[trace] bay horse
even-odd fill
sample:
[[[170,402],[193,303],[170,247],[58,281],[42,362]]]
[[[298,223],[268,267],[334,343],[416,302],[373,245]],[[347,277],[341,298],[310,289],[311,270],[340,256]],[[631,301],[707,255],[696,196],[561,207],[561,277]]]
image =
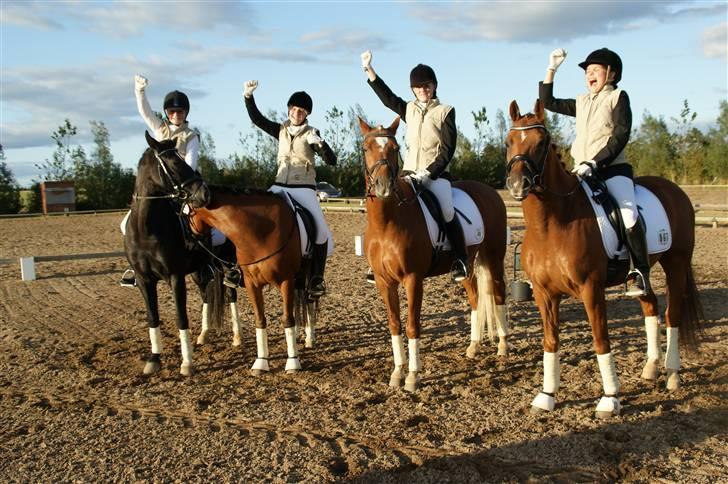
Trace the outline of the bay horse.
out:
[[[312,347],[315,339],[314,327],[318,300],[309,296],[306,287],[308,279],[300,273],[304,263],[301,247],[298,221],[293,210],[283,198],[271,192],[253,189],[238,190],[233,188],[212,186],[210,190],[212,200],[204,207],[197,207],[189,214],[194,231],[203,233],[213,226],[223,233],[235,246],[238,266],[242,269],[244,284],[253,308],[256,328],[257,357],[251,369],[252,375],[257,376],[270,370],[267,325],[264,306],[263,289],[270,284],[277,286],[281,292],[283,307],[282,317],[286,340],[288,357],[285,368],[286,372],[294,372],[301,369],[297,344],[296,312],[306,317],[306,347]]]
[[[191,249],[187,246],[179,213],[184,203],[200,208],[210,202],[210,190],[197,171],[192,169],[177,152],[174,141],[170,140],[159,142],[145,132],[148,147],[139,161],[131,209],[124,238],[124,246],[128,262],[135,272],[137,285],[145,302],[151,345],[151,352],[143,371],[147,376],[160,371],[162,344],[158,304],[157,283],[163,280],[171,287],[176,311],[176,321],[179,332],[182,357],[180,372],[183,376],[190,376],[193,370],[192,350],[186,304],[186,275],[191,273],[203,296],[203,322],[206,317],[209,301],[213,324],[221,325],[222,281],[212,284],[203,281],[201,271],[206,270],[209,259],[205,252]],[[233,314],[233,326],[240,325]]]
[[[593,340],[605,392],[596,408],[596,416],[602,418],[619,415],[621,406],[618,399],[619,383],[608,337],[605,292],[606,287],[623,283],[630,266],[626,260],[610,278],[607,271],[608,261],[593,208],[577,178],[566,170],[544,124],[544,107],[540,100],[535,103],[534,112],[522,116],[514,100],[509,109],[512,126],[506,138],[507,158],[507,186],[512,197],[521,201],[525,222],[525,232],[521,254],[523,266],[533,285],[533,292],[543,321],[544,375],[543,389],[532,402],[532,413],[554,410],[554,394],[560,386],[559,342],[559,304],[564,295],[582,299],[591,327]],[[652,265],[658,260],[665,273],[667,285],[667,309],[664,316],[667,329],[667,350],[665,356],[668,391],[679,388],[680,358],[678,340],[691,349],[695,348],[702,310],[691,264],[694,245],[694,210],[688,197],[677,185],[663,178],[643,176],[635,178],[635,185],[641,185],[654,194],[664,207],[673,237],[669,250],[650,256]],[[658,366],[661,355],[658,301],[653,291],[640,298],[648,339],[647,358],[641,377],[656,382],[658,375]]]
[[[404,382],[405,391],[415,392],[418,386],[421,364],[419,345],[424,277],[449,273],[453,258],[451,251],[444,251],[435,261],[427,226],[414,189],[399,173],[399,146],[395,137],[400,120],[398,116],[388,128],[381,126],[373,128],[359,117],[363,141],[365,171],[367,226],[365,234],[365,250],[368,262],[374,274],[376,285],[385,303],[394,357],[394,370],[390,377],[390,386],[398,387]],[[505,204],[496,191],[487,185],[473,181],[460,181],[452,184],[472,197],[484,221],[484,239],[479,245],[467,247],[469,263],[473,268],[472,275],[463,282],[471,308],[471,342],[466,355],[475,357],[481,342],[486,321],[491,341],[496,331],[499,337],[498,356],[505,357],[508,351],[507,339],[508,331],[504,270],[507,236]],[[409,353],[408,375],[404,379],[404,344],[401,332],[400,308],[398,290],[400,283],[406,289],[408,311],[406,325]]]

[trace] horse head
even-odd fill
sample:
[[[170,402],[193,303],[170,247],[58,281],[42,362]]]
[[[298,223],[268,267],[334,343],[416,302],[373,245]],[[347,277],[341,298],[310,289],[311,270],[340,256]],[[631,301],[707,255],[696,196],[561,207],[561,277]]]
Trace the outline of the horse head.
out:
[[[145,151],[139,164],[137,178],[137,198],[141,198],[152,193],[161,191],[167,194],[169,198],[175,198],[195,208],[205,207],[211,201],[211,192],[199,173],[188,165],[176,149],[176,144],[174,140],[157,141],[145,131],[145,136],[149,149]]]
[[[511,196],[519,201],[525,199],[533,189],[543,185],[543,177],[545,166],[551,143],[551,136],[544,123],[544,108],[541,100],[536,101],[533,114],[521,115],[515,99],[510,105],[509,111],[512,122],[512,126],[507,135],[506,140],[507,157],[508,161],[507,170],[506,186]]]
[[[396,140],[395,135],[401,119],[397,117],[389,127],[385,128],[381,125],[373,128],[359,117],[359,123],[363,136],[364,162],[367,196],[375,195],[378,199],[385,199],[394,193],[396,180],[399,173],[399,146]]]

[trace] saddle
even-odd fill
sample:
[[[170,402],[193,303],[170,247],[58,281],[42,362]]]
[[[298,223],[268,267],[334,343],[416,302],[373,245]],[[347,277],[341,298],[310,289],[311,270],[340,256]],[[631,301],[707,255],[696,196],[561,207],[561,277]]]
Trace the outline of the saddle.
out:
[[[304,258],[311,259],[313,246],[317,236],[317,231],[315,222],[313,216],[310,211],[301,204],[287,192],[275,193],[275,195],[281,197],[293,210],[299,225],[299,229],[301,241],[301,252]]]
[[[595,203],[602,206],[605,212],[608,222],[616,232],[618,242],[617,251],[621,252],[625,246],[626,242],[626,230],[618,204],[614,198],[608,191],[606,184],[602,179],[595,175],[589,175],[583,179],[590,188],[592,192],[591,196]],[[639,217],[642,220],[642,215],[638,209]]]

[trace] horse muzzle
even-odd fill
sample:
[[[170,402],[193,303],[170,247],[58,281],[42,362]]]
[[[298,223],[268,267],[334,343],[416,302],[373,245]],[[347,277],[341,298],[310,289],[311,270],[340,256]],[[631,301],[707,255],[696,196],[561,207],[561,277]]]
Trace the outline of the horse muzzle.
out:
[[[385,199],[389,197],[393,192],[393,181],[391,177],[380,176],[373,179],[373,191],[375,196],[379,199]]]
[[[182,192],[187,195],[186,198],[187,203],[193,208],[204,208],[211,202],[212,196],[210,189],[204,181],[200,181],[199,185],[195,186],[193,190],[189,192]]]
[[[532,186],[531,180],[528,177],[511,174],[506,178],[506,187],[511,197],[518,201],[524,200],[530,193]]]

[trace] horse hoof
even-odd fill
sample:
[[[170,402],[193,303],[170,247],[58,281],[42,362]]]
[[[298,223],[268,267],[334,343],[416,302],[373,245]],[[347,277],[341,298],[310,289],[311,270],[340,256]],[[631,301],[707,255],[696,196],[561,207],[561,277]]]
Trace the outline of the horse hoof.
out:
[[[618,416],[618,414],[614,414],[613,412],[607,411],[595,411],[595,416],[597,419],[604,420],[608,420],[613,418],[614,417]]]
[[[669,391],[674,391],[680,388],[680,380],[678,370],[673,370],[667,369],[667,376],[666,389]]]
[[[287,360],[285,368],[286,373],[293,373],[301,370],[302,369],[299,358],[297,357],[289,357]]]
[[[180,374],[183,376],[188,377],[192,375],[193,373],[193,368],[191,364],[182,364],[180,368]]]
[[[197,345],[204,345],[206,342],[206,335],[204,334],[200,334],[197,339],[196,342]]]
[[[419,385],[420,381],[419,377],[414,372],[410,372],[405,380],[404,386],[404,390],[408,392],[412,393],[416,392]]]
[[[241,340],[240,336],[234,336],[233,339],[232,346],[235,347],[240,346],[241,344]]]
[[[258,369],[251,369],[250,372],[251,375],[255,377],[258,377],[262,375],[263,373],[263,371]]]
[[[157,361],[148,361],[145,365],[143,372],[144,375],[152,375],[157,373],[160,371],[161,367],[160,363]]]
[[[595,413],[595,417],[599,419],[610,419],[619,416],[621,412],[621,405],[619,401],[616,397],[612,396],[602,396],[596,408]]]
[[[659,373],[658,365],[654,362],[648,360],[645,365],[641,374],[641,378],[649,381],[654,382],[657,380]]]
[[[508,354],[508,346],[506,342],[499,342],[498,346],[497,355],[497,356],[502,357],[506,357]]]
[[[530,414],[533,415],[539,415],[550,412],[548,410],[538,407],[532,405],[530,408]]]
[[[474,359],[479,351],[480,347],[480,343],[476,341],[471,341],[470,345],[469,346],[466,351],[466,357],[470,359]]]
[[[306,338],[304,347],[307,348],[313,348],[314,346],[314,340],[309,338]]]
[[[398,388],[402,386],[404,382],[404,379],[400,376],[392,375],[389,382],[389,386],[393,388]]]

